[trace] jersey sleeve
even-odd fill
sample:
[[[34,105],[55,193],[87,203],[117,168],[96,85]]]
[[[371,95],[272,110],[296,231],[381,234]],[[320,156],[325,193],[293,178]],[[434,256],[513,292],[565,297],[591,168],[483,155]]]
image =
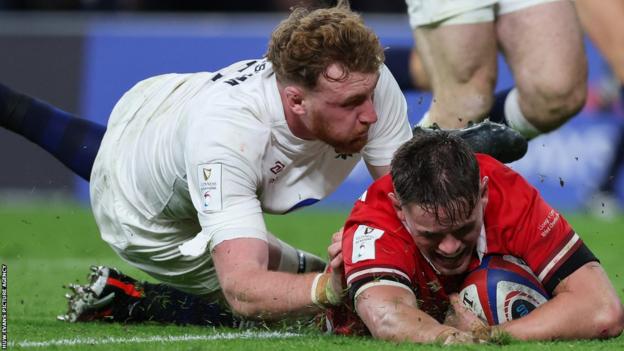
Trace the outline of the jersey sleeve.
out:
[[[412,133],[407,116],[407,104],[404,96],[394,78],[387,67],[383,65],[380,72],[380,77],[374,93],[375,104],[378,120],[371,128],[369,137],[369,141],[363,150],[363,158],[366,163],[373,166],[388,166],[394,153],[401,145],[412,137]]]
[[[519,175],[510,169],[503,166],[492,175],[490,192],[493,202],[497,204],[496,219],[494,223],[506,223],[502,226],[504,243],[512,254],[523,259],[529,266],[550,294],[559,282],[587,262],[597,260],[563,216],[543,199],[537,190]]]
[[[385,229],[381,226],[373,224],[365,224],[364,221],[348,220],[343,236],[343,254],[345,266],[345,276],[352,301],[366,288],[377,285],[391,285],[401,287],[413,292],[412,288],[412,274],[415,270],[414,253],[414,246],[397,234]],[[360,201],[356,206],[363,206]]]
[[[256,193],[261,183],[261,164],[265,141],[268,137],[268,132],[259,122],[255,123],[251,118],[243,115],[242,109],[224,108],[211,104],[210,111],[203,111],[199,108],[192,112],[196,114],[189,123],[188,134],[185,143],[185,164],[190,195],[201,226],[201,234],[209,243],[211,249],[224,240],[239,238],[256,238],[267,241],[267,232],[262,213],[261,205]]]

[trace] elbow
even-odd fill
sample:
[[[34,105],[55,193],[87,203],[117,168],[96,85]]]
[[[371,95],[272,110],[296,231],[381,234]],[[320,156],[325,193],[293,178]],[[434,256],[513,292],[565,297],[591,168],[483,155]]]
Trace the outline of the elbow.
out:
[[[225,298],[233,313],[244,318],[258,318],[262,313],[254,301],[254,299],[250,291],[238,284],[227,283],[222,285],[222,290]]]
[[[238,316],[248,319],[252,319],[258,316],[259,312],[255,309],[248,303],[244,302],[234,299],[226,297],[226,299],[233,313]]]
[[[373,324],[373,328],[369,328],[372,336],[376,339],[391,341],[404,341],[406,340],[398,340],[401,338],[397,333],[398,328],[395,322],[395,318],[393,318],[391,313],[380,313],[374,317]]]
[[[619,336],[624,329],[624,308],[618,298],[606,305],[596,313],[595,320],[597,338],[610,338]]]

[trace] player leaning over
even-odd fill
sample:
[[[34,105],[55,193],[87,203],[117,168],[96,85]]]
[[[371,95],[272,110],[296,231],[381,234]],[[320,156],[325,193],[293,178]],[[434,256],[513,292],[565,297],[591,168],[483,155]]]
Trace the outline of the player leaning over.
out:
[[[562,216],[545,202],[536,191],[520,175],[488,156],[471,152],[461,140],[443,131],[416,136],[398,150],[392,162],[391,174],[378,179],[360,198],[347,221],[343,237],[344,268],[349,294],[356,315],[339,310],[331,311],[329,318],[336,333],[370,332],[376,338],[398,341],[457,343],[489,338],[504,331],[519,339],[536,340],[613,337],[620,334],[624,326],[624,310],[616,292],[596,258]],[[456,293],[467,271],[475,267],[485,254],[508,254],[523,259],[537,276],[552,298],[523,318],[489,329],[473,314],[460,306]],[[454,322],[446,318],[451,302],[456,312]]]
[[[90,190],[92,209],[102,237],[122,259],[169,286],[211,302],[220,303],[243,317],[273,319],[290,315],[315,314],[324,305],[338,302],[341,288],[339,275],[332,286],[329,274],[308,273],[323,270],[325,262],[312,255],[306,255],[277,240],[268,232],[263,219],[263,213],[285,213],[316,202],[335,190],[362,157],[374,179],[386,173],[393,152],[412,135],[407,118],[406,101],[384,63],[384,53],[376,36],[342,0],[337,7],[315,10],[297,9],[272,32],[267,58],[237,62],[217,72],[161,75],[139,82],[120,99],[113,110],[90,175]],[[26,108],[5,108],[9,115],[4,123],[13,129],[43,127],[29,119],[56,113],[34,103]],[[75,300],[69,319],[81,318],[83,306]],[[132,293],[138,297],[160,287],[146,285]],[[29,109],[40,114],[24,121],[20,114]],[[119,286],[126,284],[135,290],[134,283],[120,279]],[[88,162],[77,162],[89,171]]]

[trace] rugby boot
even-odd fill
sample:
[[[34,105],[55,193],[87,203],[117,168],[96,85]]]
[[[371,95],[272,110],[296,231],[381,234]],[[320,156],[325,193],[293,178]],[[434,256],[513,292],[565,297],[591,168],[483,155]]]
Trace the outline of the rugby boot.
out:
[[[68,310],[66,314],[57,317],[58,320],[68,322],[105,321],[124,321],[129,314],[128,309],[134,304],[140,301],[144,294],[141,283],[113,268],[102,266],[91,266],[89,276],[88,274],[89,283],[84,285],[73,284],[69,284],[70,293],[65,295],[68,301]]]
[[[212,302],[200,296],[187,293],[165,284],[159,283],[155,284],[134,279],[113,268],[101,266],[92,266],[88,284],[84,285],[71,284],[67,287],[72,291],[65,296],[68,300],[68,312],[64,315],[58,316],[59,320],[69,322],[106,321],[110,322],[135,323],[152,322],[181,325],[195,325],[221,327],[246,328],[252,324],[237,317],[225,306],[218,302]]]
[[[466,128],[458,129],[446,130],[451,134],[455,135],[465,140],[475,153],[480,153],[487,154],[504,163],[510,163],[520,159],[526,154],[528,147],[528,141],[519,133],[513,129],[503,124],[496,123],[486,119],[478,123],[470,123]],[[415,126],[412,133],[416,136],[421,133],[430,133],[441,129],[435,124],[431,127]]]

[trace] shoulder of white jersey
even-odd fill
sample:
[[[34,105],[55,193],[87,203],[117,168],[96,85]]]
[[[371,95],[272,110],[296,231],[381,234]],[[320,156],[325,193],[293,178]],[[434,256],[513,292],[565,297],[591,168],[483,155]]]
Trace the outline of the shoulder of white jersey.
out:
[[[132,88],[128,90],[126,94],[139,92],[139,95],[142,100],[157,99],[152,103],[159,104],[163,100],[169,97],[179,86],[186,85],[187,82],[192,81],[196,81],[203,78],[207,79],[208,75],[204,72],[199,72],[197,73],[188,73],[184,74],[176,73],[170,73],[153,76],[137,82]]]
[[[213,80],[216,81],[220,80],[223,76],[225,78],[234,77],[242,77],[251,72],[257,73],[261,71],[267,71],[272,72],[272,64],[265,58],[253,58],[235,62],[212,73],[213,73]],[[254,68],[250,70],[251,66],[255,66]]]
[[[386,93],[393,92],[400,92],[402,93],[400,88],[396,80],[392,74],[389,68],[384,64],[382,64],[379,69],[380,75],[378,83],[376,87],[375,93],[382,92]]]

